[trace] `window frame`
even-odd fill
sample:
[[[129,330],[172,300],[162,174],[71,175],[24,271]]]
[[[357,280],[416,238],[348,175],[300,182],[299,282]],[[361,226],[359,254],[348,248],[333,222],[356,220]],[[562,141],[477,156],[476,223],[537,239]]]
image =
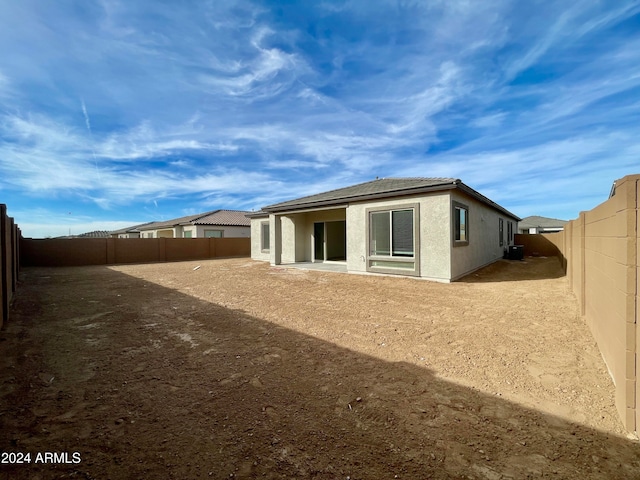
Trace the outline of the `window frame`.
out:
[[[469,213],[469,205],[456,201],[452,201],[452,242],[454,247],[469,246],[469,232],[470,228]],[[463,223],[457,221],[458,211],[464,210],[465,214],[464,230],[465,236],[464,240],[456,238],[461,236],[461,230],[458,231],[459,228],[458,223]]]
[[[375,273],[382,273],[415,276],[419,276],[420,270],[420,253],[419,203],[410,203],[406,204],[397,204],[373,207],[365,209],[366,221],[366,270]],[[406,211],[408,210],[412,211],[412,219],[413,253],[411,256],[407,255],[394,255],[393,228],[393,212]],[[373,214],[389,212],[389,255],[372,253],[373,232],[372,227],[372,223]]]
[[[204,228],[203,233],[204,238],[224,238],[224,230],[220,229],[205,229]],[[219,232],[220,234],[220,236],[208,236],[207,233],[209,232]]]
[[[502,247],[504,246],[504,222],[503,218],[499,218],[499,246]]]

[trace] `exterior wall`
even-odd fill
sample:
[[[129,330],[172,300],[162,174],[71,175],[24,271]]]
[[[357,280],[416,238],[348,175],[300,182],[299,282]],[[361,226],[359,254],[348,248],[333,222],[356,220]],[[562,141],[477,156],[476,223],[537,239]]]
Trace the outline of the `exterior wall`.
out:
[[[223,238],[247,238],[251,236],[251,226],[227,226],[205,225],[197,225],[192,227],[184,227],[185,231],[187,229],[195,230],[194,237],[201,238],[205,238],[205,230],[223,230]]]
[[[177,237],[176,233],[176,229],[172,228],[168,229],[155,230],[153,239],[154,238],[175,238]]]
[[[257,218],[252,218],[251,221],[250,231],[251,247],[251,258],[255,260],[264,261],[270,261],[270,254],[268,251],[264,252],[262,250],[261,225],[265,222],[269,222],[269,217],[259,217]]]
[[[423,196],[413,196],[354,204],[349,205],[346,212],[347,232],[347,267],[349,271],[360,272],[366,272],[368,248],[367,241],[367,209],[381,207],[395,208],[418,203],[419,207],[419,224],[420,230],[419,237],[419,275],[424,278],[439,281],[448,281],[450,273],[450,224],[449,220],[450,212],[449,192]]]
[[[182,233],[181,237],[184,238],[195,238],[199,237],[196,226],[184,226],[182,229]],[[190,234],[190,237],[186,236]]]
[[[638,205],[640,200],[640,175],[630,175],[616,182],[615,195],[605,202],[590,211],[581,213],[578,219],[570,221],[562,232],[547,236],[560,248],[570,287],[577,297],[581,312],[597,343],[615,385],[616,392],[615,403],[624,425],[630,431],[638,431],[640,426],[640,389],[637,377],[638,365],[638,346],[640,342],[640,331],[638,327],[638,285],[640,277],[640,242]]]
[[[300,216],[281,216],[281,263],[296,263],[296,224]]]
[[[459,192],[453,191],[451,196],[452,200],[468,206],[468,212],[467,227],[469,240],[468,245],[451,248],[451,280],[455,280],[495,261],[503,257],[505,249],[514,244],[508,237],[508,221],[513,222],[513,233],[516,234],[517,224],[516,220],[478,201]],[[504,245],[500,246],[499,229],[499,219],[503,219]],[[450,223],[451,233],[449,237],[449,244],[453,246],[453,218],[450,214]]]
[[[260,251],[260,219],[252,219],[252,231],[255,239],[252,243],[252,258],[259,260],[269,259],[272,265],[314,261],[314,222],[346,221],[346,259],[348,272],[367,272],[368,245],[367,218],[367,208],[394,208],[418,204],[419,213],[418,223],[419,227],[418,249],[419,276],[436,281],[449,282],[503,257],[504,251],[513,241],[509,242],[507,222],[512,221],[514,236],[517,230],[517,221],[464,194],[446,191],[427,195],[419,195],[350,204],[348,207],[298,213],[270,215],[271,251],[267,254]],[[453,233],[452,204],[453,199],[469,207],[469,246],[453,247]],[[500,247],[498,218],[504,219],[504,244]]]
[[[176,226],[172,228],[164,228],[156,230],[145,230],[141,231],[144,239],[150,233],[154,234],[152,238],[184,238],[184,231],[192,231],[192,238],[205,238],[205,230],[219,230],[223,231],[223,238],[248,238],[251,234],[251,226],[226,226],[204,225],[188,225],[184,226]]]

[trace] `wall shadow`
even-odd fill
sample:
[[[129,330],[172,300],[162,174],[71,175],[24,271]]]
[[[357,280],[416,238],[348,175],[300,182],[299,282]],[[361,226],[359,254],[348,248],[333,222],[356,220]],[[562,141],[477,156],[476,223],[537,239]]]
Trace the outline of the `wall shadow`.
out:
[[[487,283],[554,279],[566,276],[565,272],[557,257],[531,256],[525,256],[523,260],[515,260],[501,259],[491,264],[461,278],[456,282],[467,283]]]
[[[640,471],[640,447],[637,443],[551,416],[440,378],[431,370],[402,362],[387,362],[219,305],[101,266],[74,268],[25,268],[13,308],[11,324],[2,334],[0,442],[3,451],[36,452],[81,452],[81,463],[1,465],[0,478],[274,478],[353,479],[538,478],[637,479]]]

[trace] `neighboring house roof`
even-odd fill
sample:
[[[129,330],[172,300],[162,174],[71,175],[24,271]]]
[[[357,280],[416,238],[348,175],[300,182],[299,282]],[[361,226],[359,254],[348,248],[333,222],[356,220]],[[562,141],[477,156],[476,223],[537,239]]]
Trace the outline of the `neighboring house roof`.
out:
[[[78,237],[85,238],[105,238],[109,237],[109,232],[107,231],[93,231],[91,232],[84,233],[82,234],[76,236]]]
[[[148,222],[140,224],[132,226],[131,226],[117,230],[112,231],[108,232],[112,235],[117,234],[132,233],[139,232],[141,227],[149,225],[154,222]]]
[[[560,228],[564,226],[568,222],[564,220],[557,219],[539,216],[530,216],[524,218],[520,221],[518,226],[520,229],[531,228]]]
[[[263,210],[258,210],[260,211],[253,211],[246,214],[244,215],[250,219],[253,218],[265,218],[269,216],[269,213]]]
[[[109,232],[107,231],[91,231],[93,232],[89,232],[76,235],[72,235],[56,237],[55,238],[59,239],[82,238],[108,238],[109,236]]]
[[[139,228],[142,230],[154,230],[164,228],[170,228],[181,225],[206,225],[229,226],[250,226],[250,221],[245,215],[251,212],[230,210],[216,210],[188,216],[186,216],[165,221],[155,222]]]
[[[478,192],[464,184],[461,180],[452,178],[383,178],[367,182],[275,204],[263,207],[262,212],[270,213],[283,212],[302,209],[335,206],[349,202],[362,201],[418,194],[457,189],[491,206],[519,221],[518,217]]]

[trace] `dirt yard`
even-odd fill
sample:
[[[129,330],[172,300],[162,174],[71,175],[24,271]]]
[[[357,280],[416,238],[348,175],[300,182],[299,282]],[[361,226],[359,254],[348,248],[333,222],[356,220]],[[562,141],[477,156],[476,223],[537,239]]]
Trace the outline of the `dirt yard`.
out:
[[[576,304],[556,259],[528,258],[523,262],[501,261],[452,285],[404,278],[354,275],[271,267],[245,259],[106,267],[24,268],[8,326],[0,334],[0,447],[5,461],[31,456],[29,464],[0,464],[0,478],[159,479],[374,479],[627,479],[640,478],[640,445],[624,433],[613,403],[613,386],[589,331],[579,317]]]

